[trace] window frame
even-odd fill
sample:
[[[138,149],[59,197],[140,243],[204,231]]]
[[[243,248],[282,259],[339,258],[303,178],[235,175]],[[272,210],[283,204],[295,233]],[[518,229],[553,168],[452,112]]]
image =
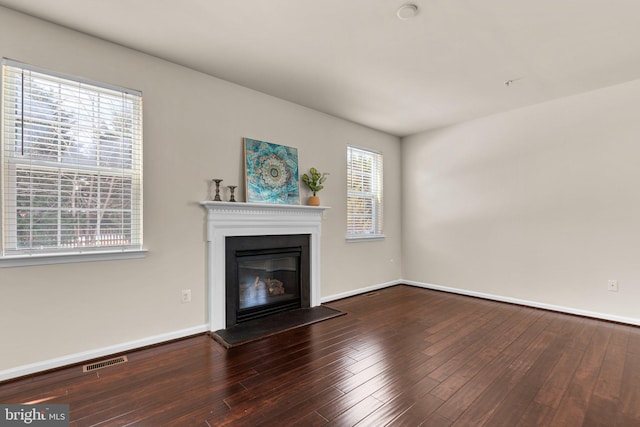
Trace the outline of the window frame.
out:
[[[384,229],[384,202],[383,191],[384,187],[383,172],[383,153],[369,148],[365,148],[353,145],[347,145],[347,229],[346,238],[347,242],[356,242],[377,240],[381,240],[385,238]],[[359,153],[364,156],[370,156],[372,159],[372,171],[370,175],[371,191],[355,191],[350,188],[352,176],[352,165],[350,160],[354,153]],[[357,232],[350,228],[352,214],[349,201],[350,197],[358,197],[371,200],[372,209],[370,220],[372,224],[371,232]]]
[[[142,92],[57,72],[8,59],[3,57],[1,62],[0,119],[0,267],[13,267],[48,264],[141,258],[148,252],[143,247],[143,213],[142,106]],[[14,117],[22,111],[22,100],[17,112],[5,112],[5,98],[10,99],[5,90],[15,89],[15,84],[6,81],[5,67],[12,67],[11,73],[18,71],[37,74],[53,82],[58,81],[60,89],[78,85],[78,90],[88,89],[92,93],[113,93],[124,98],[131,97],[133,116],[129,110],[126,115],[116,116],[132,121],[130,146],[121,140],[116,150],[131,149],[130,158],[121,151],[110,151],[115,158],[120,164],[115,167],[109,164],[110,158],[96,154],[96,165],[78,166],[72,167],[58,155],[57,160],[39,160],[30,155],[23,159],[4,150],[12,150],[17,140],[5,119],[13,115],[9,123],[20,122]],[[20,248],[18,241],[19,224],[17,214],[20,184],[31,191],[43,189],[20,183],[21,167],[25,176],[49,174],[56,177],[51,182],[57,195],[53,196],[57,204],[46,208],[50,212],[68,210],[62,204],[60,189],[65,184],[64,177],[68,173],[84,174],[99,186],[102,181],[120,177],[122,190],[129,189],[126,193],[121,193],[131,205],[127,208],[123,205],[117,209],[121,211],[120,227],[128,226],[131,233],[129,242],[118,241],[112,244],[97,243],[101,237],[99,233],[90,245],[78,244],[66,248],[61,243],[63,226],[60,211],[56,220],[57,228],[53,235],[59,243],[48,246]],[[100,218],[114,209],[103,204],[98,188],[95,194],[97,206],[89,205],[84,209],[100,213]],[[89,148],[97,152],[104,147],[92,138]],[[30,214],[40,209],[30,202],[25,208]],[[48,144],[54,147],[61,144],[58,136],[54,136]],[[62,103],[64,98],[50,98]],[[23,134],[25,128],[21,127],[18,133]],[[97,129],[95,122],[89,129]],[[78,109],[81,104],[71,104]],[[73,116],[79,122],[79,116]],[[82,145],[75,147],[86,148]]]

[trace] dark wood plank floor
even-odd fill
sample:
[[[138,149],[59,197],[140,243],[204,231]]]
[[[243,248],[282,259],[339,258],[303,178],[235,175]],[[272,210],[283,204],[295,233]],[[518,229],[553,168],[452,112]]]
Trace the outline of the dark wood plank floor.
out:
[[[347,315],[284,333],[226,351],[207,336],[199,336],[128,354],[129,362],[85,374],[77,366],[0,385],[0,403],[70,403],[72,426],[225,426],[355,426],[640,426],[640,328],[405,286],[398,286],[330,303],[331,307],[346,311]]]

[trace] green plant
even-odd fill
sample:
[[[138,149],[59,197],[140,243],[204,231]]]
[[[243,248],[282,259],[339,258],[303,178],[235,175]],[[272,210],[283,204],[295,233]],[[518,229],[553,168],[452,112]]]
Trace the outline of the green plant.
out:
[[[302,177],[303,182],[307,185],[312,192],[314,197],[317,195],[315,194],[324,188],[323,184],[326,180],[329,173],[321,173],[315,168],[311,166],[309,174],[303,174]]]

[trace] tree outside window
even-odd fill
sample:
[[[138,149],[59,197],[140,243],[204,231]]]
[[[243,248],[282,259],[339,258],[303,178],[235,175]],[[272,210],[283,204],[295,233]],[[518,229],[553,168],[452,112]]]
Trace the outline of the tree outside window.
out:
[[[4,255],[39,252],[51,252],[96,248],[140,248],[142,244],[142,168],[141,149],[142,126],[141,95],[133,91],[116,89],[53,74],[21,64],[4,61],[3,66],[3,182],[4,220],[2,246]]]

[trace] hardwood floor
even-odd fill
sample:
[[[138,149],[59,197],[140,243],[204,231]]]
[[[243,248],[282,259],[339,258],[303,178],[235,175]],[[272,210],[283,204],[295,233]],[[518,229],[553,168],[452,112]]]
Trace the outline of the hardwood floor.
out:
[[[128,354],[129,362],[84,374],[79,366],[0,385],[0,403],[70,403],[72,426],[227,426],[387,426],[640,426],[640,328],[405,286],[395,287],[326,304],[349,314],[228,350],[203,335]]]

